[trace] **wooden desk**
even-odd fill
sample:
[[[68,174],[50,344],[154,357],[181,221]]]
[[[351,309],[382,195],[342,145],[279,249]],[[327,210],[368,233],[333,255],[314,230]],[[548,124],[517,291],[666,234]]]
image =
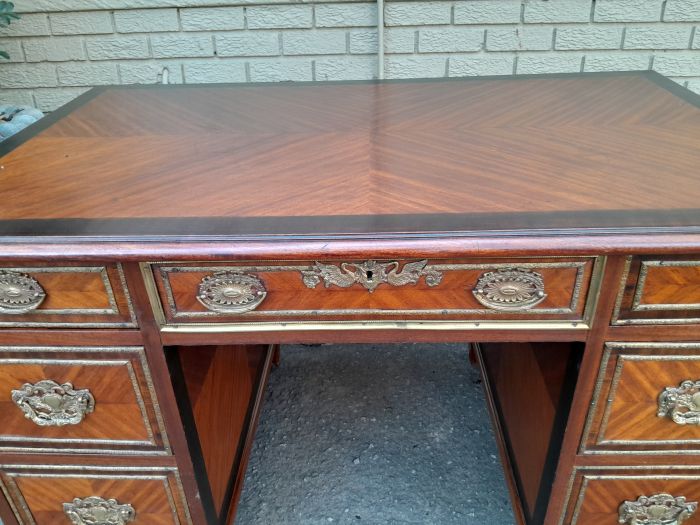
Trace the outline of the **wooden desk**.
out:
[[[464,341],[480,343],[472,357],[481,364],[518,522],[533,524],[662,523],[643,519],[646,513],[671,519],[663,523],[700,522],[700,316],[700,114],[698,97],[654,73],[607,73],[461,80],[97,88],[3,145],[0,166],[0,481],[0,515],[7,524],[81,523],[113,513],[113,523],[210,524],[232,522],[264,387],[277,344],[292,342]]]

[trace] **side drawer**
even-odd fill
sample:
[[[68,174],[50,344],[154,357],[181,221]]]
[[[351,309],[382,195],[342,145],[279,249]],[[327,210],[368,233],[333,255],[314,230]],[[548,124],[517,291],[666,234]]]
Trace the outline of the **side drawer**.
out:
[[[570,525],[606,525],[621,524],[625,525],[660,524],[670,525],[695,524],[700,518],[697,507],[700,500],[700,467],[658,466],[660,467],[580,467],[576,469],[571,484],[571,490],[565,514],[558,523]]]
[[[0,451],[35,451],[116,452],[125,451],[170,452],[143,347],[0,347]]]
[[[582,453],[614,451],[634,452],[639,451],[689,451],[700,452],[700,343],[607,343],[605,349],[582,444]]]
[[[202,323],[238,323],[346,321],[462,321],[566,321],[575,325],[587,320],[589,288],[598,268],[594,269],[596,257],[573,258],[466,260],[373,260],[228,263],[154,263],[145,267],[146,278],[154,281],[152,300],[165,325],[182,325]]]
[[[700,323],[700,258],[677,257],[673,258],[666,258],[643,256],[628,257],[618,295],[616,307],[613,316],[612,325],[663,324],[681,324]]]
[[[120,264],[99,264],[89,265],[67,262],[53,265],[28,262],[20,264],[2,262],[0,266],[0,327],[55,327],[78,328],[132,328],[137,326],[133,309]]]
[[[121,525],[131,524],[138,525],[188,525],[192,523],[185,501],[182,487],[177,469],[164,467],[106,467],[66,465],[1,465],[0,470],[0,481],[13,513],[21,525],[52,525],[70,523],[77,525],[98,524]]]

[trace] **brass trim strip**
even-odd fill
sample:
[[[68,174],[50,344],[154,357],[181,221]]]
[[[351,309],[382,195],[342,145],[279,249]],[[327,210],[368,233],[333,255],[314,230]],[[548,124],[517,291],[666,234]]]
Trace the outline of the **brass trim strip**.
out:
[[[109,360],[90,358],[81,359],[56,357],[52,359],[46,358],[18,357],[14,358],[6,357],[0,358],[0,363],[13,364],[30,364],[102,366],[126,366],[139,409],[150,441],[106,439],[60,438],[42,438],[27,436],[0,436],[0,450],[9,451],[36,452],[44,448],[9,446],[3,446],[2,442],[22,441],[60,445],[64,443],[98,445],[148,446],[154,449],[147,451],[125,451],[121,453],[170,453],[171,451],[148,365],[143,347],[76,347],[0,346],[0,353],[50,353],[57,354],[74,352],[79,353],[108,353],[131,354],[138,358],[142,369],[158,427],[163,443],[161,451],[153,433],[153,428],[146,408],[142,390],[132,363],[129,359]],[[76,449],[83,452],[87,450],[93,453],[105,454],[114,452],[97,447],[87,449]]]
[[[631,267],[633,256],[628,256],[626,259],[625,264],[618,288],[618,293],[616,299],[611,321],[611,325],[623,324],[618,322],[625,290]]]
[[[650,267],[700,267],[700,262],[683,260],[679,261],[669,260],[642,260],[637,286],[631,307],[632,311],[681,310],[700,310],[700,303],[666,304],[662,303],[650,304],[642,304],[641,302],[648,273]]]
[[[640,342],[623,343],[617,342],[605,343],[605,349],[601,362],[593,396],[579,449],[580,453],[591,454],[604,454],[613,455],[617,454],[640,453],[685,454],[692,452],[684,449],[647,450],[602,451],[589,449],[587,445],[594,419],[597,413],[608,367],[613,350],[663,349],[678,350],[700,350],[700,343],[684,342],[673,342],[669,343],[659,342],[650,343]],[[700,355],[659,355],[653,354],[647,355],[627,354],[619,353],[610,385],[595,445],[625,446],[678,445],[700,445],[700,439],[676,440],[604,440],[604,435],[609,419],[624,365],[626,361],[700,361]]]

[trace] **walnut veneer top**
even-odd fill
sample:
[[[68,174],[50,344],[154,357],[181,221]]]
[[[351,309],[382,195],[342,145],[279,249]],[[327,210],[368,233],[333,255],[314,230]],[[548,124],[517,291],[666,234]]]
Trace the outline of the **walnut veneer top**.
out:
[[[53,228],[70,235],[91,229],[101,220],[114,232],[158,232],[165,218],[194,218],[176,223],[188,233],[208,233],[208,228],[244,233],[305,233],[458,231],[476,229],[563,228],[700,225],[700,106],[695,96],[652,72],[456,80],[98,88],[1,147],[7,152],[0,160],[0,234],[41,234]]]

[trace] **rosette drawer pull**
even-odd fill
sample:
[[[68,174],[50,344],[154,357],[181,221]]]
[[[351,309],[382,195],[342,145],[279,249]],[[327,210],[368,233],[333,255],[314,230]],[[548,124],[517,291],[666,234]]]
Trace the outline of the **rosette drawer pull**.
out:
[[[219,313],[244,313],[256,309],[266,297],[267,292],[262,281],[254,275],[235,272],[219,272],[202,279],[197,292],[197,300],[208,310]]]
[[[4,270],[0,270],[0,314],[24,314],[33,311],[41,305],[46,296],[45,292],[37,280],[30,276],[19,272]]]
[[[96,496],[92,496],[84,499],[76,498],[70,503],[63,503],[63,509],[64,513],[73,525],[125,525],[135,519],[136,513],[133,507],[129,504],[121,504],[115,499],[105,499]]]
[[[473,291],[475,298],[482,304],[490,309],[507,311],[520,310],[528,310],[543,301],[548,296],[545,292],[543,276],[537,272],[525,269],[513,268],[507,268],[485,273],[480,276]]]
[[[667,494],[658,494],[651,496],[641,496],[635,501],[624,501],[619,508],[619,523],[629,525],[680,525],[691,516],[697,511],[698,502],[687,502],[684,496],[675,497]]]
[[[13,390],[11,396],[13,401],[24,413],[26,418],[40,426],[62,426],[79,424],[86,415],[94,412],[95,402],[93,395],[86,389],[75,389],[71,383],[60,384],[51,380],[43,380],[34,384],[26,383],[18,390]]]
[[[667,387],[660,394],[658,400],[658,410],[657,415],[660,417],[668,417],[674,422],[679,425],[700,425],[700,381],[685,380],[681,382],[678,387]]]

